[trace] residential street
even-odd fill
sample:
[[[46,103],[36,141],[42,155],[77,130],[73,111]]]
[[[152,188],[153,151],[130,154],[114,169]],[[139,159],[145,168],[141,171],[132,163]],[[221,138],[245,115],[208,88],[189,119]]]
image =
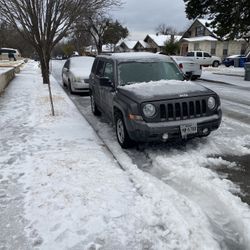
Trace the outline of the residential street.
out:
[[[225,75],[216,75],[209,72],[210,68],[208,70],[205,68],[202,77],[208,80],[212,79],[212,82],[201,80],[195,81],[213,90],[219,94],[221,98],[222,104],[224,126],[229,130],[227,133],[220,133],[222,139],[229,140],[230,144],[228,146],[237,138],[249,138],[250,134],[250,101],[249,97],[250,93],[250,82],[243,81],[243,77],[237,77]],[[250,186],[248,178],[250,177],[250,154],[241,154],[241,152],[233,155],[233,149],[222,153],[213,152],[211,155],[217,158],[222,157],[223,160],[227,161],[231,164],[235,164],[240,167],[236,169],[228,167],[226,162],[220,164],[216,167],[221,174],[225,174],[234,182],[241,187],[242,192],[239,194],[244,201],[250,204]],[[106,125],[105,117],[101,117],[101,125],[100,120],[92,115],[90,105],[90,100],[88,96],[69,95],[78,108],[85,116],[92,126],[97,131],[100,136],[104,133],[99,128]],[[128,150],[127,152],[140,168],[145,168],[145,165],[151,165],[152,159],[148,158],[148,153],[143,152],[139,149],[134,151]],[[53,61],[53,74],[59,83],[61,83],[61,69],[63,62],[59,61]],[[165,152],[165,145],[143,145],[140,147],[144,148],[153,147],[153,150],[164,148]],[[234,74],[243,75],[244,69],[240,68],[233,69]],[[116,140],[114,130],[108,124],[107,129],[111,131],[107,132],[113,135],[114,142]],[[230,69],[224,69],[223,66],[221,71],[227,74]],[[171,144],[166,146],[171,148],[176,145]],[[250,147],[250,143],[245,145],[246,147]],[[216,139],[217,132],[213,135]],[[201,140],[210,140],[210,134],[209,138]],[[222,83],[226,79],[227,83]],[[178,148],[181,145],[177,145]],[[189,144],[185,145],[188,147]],[[232,136],[232,141],[230,141]]]
[[[250,90],[250,86],[249,82],[245,82],[238,77],[238,81],[235,85],[215,82],[211,82],[200,80],[196,82],[214,90],[221,96],[223,115],[223,120],[221,128],[217,131],[212,133],[208,138],[198,139],[190,141],[185,144],[151,144],[141,145],[137,148],[126,150],[122,150],[116,141],[115,132],[111,125],[106,122],[105,117],[97,118],[93,116],[90,106],[89,96],[70,95],[70,97],[107,146],[117,160],[122,166],[125,159],[129,159],[142,170],[154,176],[197,205],[205,213],[209,220],[214,231],[221,240],[221,249],[245,249],[239,236],[240,222],[242,215],[236,213],[235,202],[239,202],[237,195],[245,202],[250,203],[250,187],[249,183],[250,171],[250,103],[249,98]],[[61,83],[60,72],[62,65],[60,61],[54,61],[53,74],[60,84]],[[224,80],[223,75],[217,75],[218,82]]]
[[[114,130],[104,117],[97,118],[91,113],[89,96],[66,95],[61,83],[61,70],[64,60],[52,61],[52,75],[51,79],[56,115],[51,117],[48,95],[48,86],[43,84],[37,62],[29,61],[0,97],[0,221],[0,249],[76,250],[110,249],[195,250],[248,250],[250,245],[249,172],[250,138],[250,125],[244,120],[250,118],[246,112],[245,97],[249,90],[242,90],[242,86],[220,85],[222,93],[222,107],[228,108],[228,114],[224,114],[221,128],[206,138],[196,138],[185,143],[145,144],[124,151],[117,142]],[[231,109],[241,117],[230,116]],[[215,83],[199,82],[214,87]],[[226,93],[227,102],[224,101],[223,93]],[[238,101],[234,101],[237,93]],[[229,101],[238,107],[231,105]]]

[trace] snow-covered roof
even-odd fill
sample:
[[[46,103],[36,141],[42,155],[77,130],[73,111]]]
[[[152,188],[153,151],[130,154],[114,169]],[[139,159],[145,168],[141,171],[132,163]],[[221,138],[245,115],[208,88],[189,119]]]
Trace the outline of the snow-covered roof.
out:
[[[133,49],[137,42],[138,41],[130,40],[125,40],[121,43],[124,43],[129,49]]]
[[[189,42],[193,42],[204,41],[217,41],[219,40],[211,36],[201,36],[199,37],[185,38],[182,39],[185,40]]]
[[[197,20],[205,27],[206,27],[208,31],[209,31],[215,36],[216,36],[215,31],[215,29],[211,27],[208,27],[207,24],[209,24],[214,20],[202,19],[198,18]]]
[[[143,48],[149,48],[150,47],[148,43],[142,40],[140,40],[136,43],[140,43]]]
[[[170,40],[171,39],[171,35],[146,35],[149,37],[157,44],[157,46],[161,47],[165,45],[165,42]],[[175,35],[174,38],[177,42],[178,41],[181,39],[181,36]]]

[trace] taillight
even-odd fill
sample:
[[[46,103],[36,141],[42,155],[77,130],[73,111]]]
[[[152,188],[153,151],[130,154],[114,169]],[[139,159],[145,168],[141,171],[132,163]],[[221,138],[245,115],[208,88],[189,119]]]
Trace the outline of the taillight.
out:
[[[183,64],[181,62],[179,65],[180,70],[181,69],[183,69]]]

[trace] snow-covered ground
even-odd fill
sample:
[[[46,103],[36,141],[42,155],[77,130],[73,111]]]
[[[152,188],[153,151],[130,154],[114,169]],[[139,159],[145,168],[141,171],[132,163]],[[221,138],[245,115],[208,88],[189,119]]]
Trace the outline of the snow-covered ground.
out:
[[[73,96],[72,99],[88,121],[82,116],[57,82],[52,77],[52,89],[55,103],[56,117],[50,116],[47,86],[42,84],[37,63],[29,62],[0,98],[0,208],[0,249],[107,249],[146,249],[213,250],[217,249],[248,250],[250,245],[250,209],[237,195],[241,190],[224,176],[219,175],[215,170],[221,165],[225,165],[229,168],[239,167],[223,159],[218,155],[250,155],[250,126],[224,117],[221,129],[206,139],[196,139],[183,145],[149,145],[144,150],[133,149],[124,151],[118,146],[112,126],[105,121],[92,115],[89,105],[80,105],[89,102],[89,97]],[[53,66],[59,77],[62,64],[58,63]]]
[[[0,74],[2,74],[12,69],[11,67],[2,67],[4,68],[0,68]]]
[[[248,237],[246,232],[244,232],[249,222],[249,207],[241,202],[237,195],[240,191],[238,187],[223,176],[217,174],[215,171],[223,166],[230,169],[236,169],[240,167],[235,163],[224,160],[219,156],[226,155],[249,155],[250,151],[250,126],[240,122],[224,117],[221,129],[212,134],[206,139],[197,139],[190,142],[183,146],[167,145],[146,145],[145,149],[141,150],[134,149],[125,151],[121,149],[116,141],[114,130],[111,125],[106,123],[104,118],[99,119],[93,116],[90,109],[88,97],[71,96],[72,99],[94,128],[126,171],[130,172],[129,164],[136,164],[137,167],[160,180],[164,187],[171,188],[175,195],[168,190],[167,193],[171,197],[174,204],[178,203],[175,198],[184,197],[196,207],[205,217],[209,221],[210,233],[217,239],[218,249],[243,249],[247,249],[249,243],[244,242]],[[180,203],[176,208],[181,215],[187,219],[188,223],[196,223],[189,221],[187,214],[191,215],[190,209],[182,209]],[[59,80],[60,65],[54,63],[54,69],[55,75]],[[210,249],[217,249],[215,246],[206,246]],[[201,224],[202,229],[205,226]],[[192,249],[198,249],[196,246]],[[234,95],[234,91],[230,94]]]
[[[245,71],[244,68],[245,67],[232,67],[234,66],[227,67],[223,66],[225,65],[221,65],[218,67],[203,67],[202,70],[204,72],[208,72],[220,74],[236,75],[243,76]]]
[[[223,66],[217,67],[219,68],[209,67],[204,67],[202,68],[202,72],[201,79],[211,81],[219,82],[223,82],[228,84],[231,85],[239,86],[245,88],[250,89],[250,81],[245,81],[244,78],[245,72],[244,68],[226,67],[222,65]]]

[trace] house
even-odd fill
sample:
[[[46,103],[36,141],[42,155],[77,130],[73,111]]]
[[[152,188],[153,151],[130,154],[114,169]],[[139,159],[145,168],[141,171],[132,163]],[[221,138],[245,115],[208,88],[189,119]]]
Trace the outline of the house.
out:
[[[192,51],[199,50],[208,52],[212,55],[215,55],[219,57],[224,58],[230,55],[237,54],[245,54],[247,47],[247,43],[244,39],[232,40],[227,40],[219,39],[212,28],[207,26],[211,21],[209,20],[196,18],[191,25],[183,35],[180,40],[181,45],[180,52],[181,55],[186,55],[188,51]]]
[[[174,41],[179,41],[181,38],[181,36],[173,35],[147,35],[145,39],[144,38],[144,42],[148,44],[148,46],[152,52],[160,52],[164,51],[165,43],[171,40],[172,39],[176,40]]]
[[[142,40],[141,40],[137,41],[137,42],[134,47],[134,50],[139,52],[144,51],[151,51],[151,49],[149,45],[149,44]]]
[[[133,52],[134,50],[134,46],[136,45],[137,41],[129,40],[125,40],[118,42],[118,43],[115,48],[115,52]]]

